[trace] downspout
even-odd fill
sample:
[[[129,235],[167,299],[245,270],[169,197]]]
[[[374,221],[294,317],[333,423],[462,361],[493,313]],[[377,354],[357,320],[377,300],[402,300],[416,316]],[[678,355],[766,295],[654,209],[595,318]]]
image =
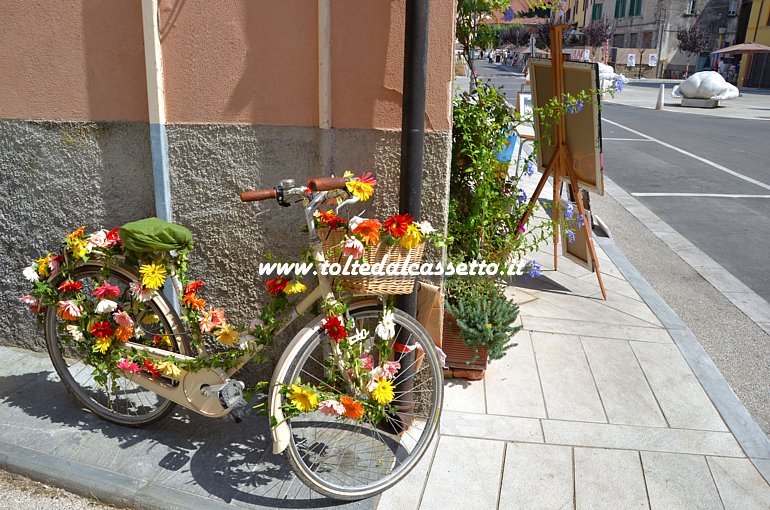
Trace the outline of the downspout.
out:
[[[421,215],[421,195],[422,187],[426,86],[428,47],[428,22],[429,0],[406,0],[403,87],[402,127],[401,140],[399,207],[400,214],[409,213],[417,222]],[[412,391],[414,384],[414,351],[409,352],[409,346],[414,343],[410,335],[405,335],[402,330],[396,338],[393,348],[401,353],[400,361],[402,366],[395,389],[396,393],[401,395],[397,413],[398,421],[408,426],[414,411],[414,399]],[[417,304],[417,285],[412,293],[396,296],[395,305],[409,315],[416,318]]]
[[[148,107],[152,162],[156,213],[156,217],[171,222],[172,218],[168,156],[168,144],[166,132],[165,98],[161,48],[159,34],[159,19],[158,0],[142,0],[142,10]]]
[[[162,56],[159,32],[159,17],[158,0],[142,0],[142,10],[148,109],[156,216],[161,219],[169,222],[173,221],[171,204],[168,147],[166,128],[166,118]],[[177,294],[171,281],[167,281],[164,287],[164,294],[177,312],[180,311]]]
[[[403,89],[403,105],[401,143],[399,209],[401,214],[408,213],[417,221],[421,215],[421,200],[423,165],[424,134],[428,45],[428,22],[429,0],[406,0],[406,14]],[[416,291],[411,294],[397,296],[396,303],[398,307],[412,316],[416,315]]]
[[[322,175],[330,176],[332,172],[331,103],[331,11],[330,0],[318,0],[318,99],[320,136],[319,159]]]

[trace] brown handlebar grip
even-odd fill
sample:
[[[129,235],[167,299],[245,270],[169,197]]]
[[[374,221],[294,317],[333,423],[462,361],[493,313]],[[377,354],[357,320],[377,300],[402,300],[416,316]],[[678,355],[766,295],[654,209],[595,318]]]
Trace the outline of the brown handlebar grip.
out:
[[[346,178],[337,178],[325,177],[323,178],[314,178],[309,180],[308,184],[311,190],[315,192],[320,191],[327,191],[341,189],[345,188]]]
[[[240,197],[243,202],[258,201],[270,199],[273,199],[277,197],[277,193],[275,189],[263,189],[259,190],[253,190],[245,191],[240,194]]]

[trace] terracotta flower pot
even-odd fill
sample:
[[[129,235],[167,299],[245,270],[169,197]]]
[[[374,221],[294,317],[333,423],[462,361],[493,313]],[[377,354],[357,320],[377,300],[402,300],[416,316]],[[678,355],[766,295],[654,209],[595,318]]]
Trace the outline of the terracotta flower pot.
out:
[[[450,369],[444,373],[448,377],[455,377],[476,380],[483,378],[485,370],[487,366],[487,350],[486,346],[480,346],[477,353],[463,342],[455,317],[445,309],[443,320],[442,348],[447,356],[446,364]],[[475,358],[474,362],[468,363]]]

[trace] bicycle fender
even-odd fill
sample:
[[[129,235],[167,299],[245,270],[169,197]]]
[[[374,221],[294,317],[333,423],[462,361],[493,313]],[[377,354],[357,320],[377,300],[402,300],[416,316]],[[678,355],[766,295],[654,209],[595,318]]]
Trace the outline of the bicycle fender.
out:
[[[291,361],[299,354],[307,343],[312,340],[314,334],[321,326],[321,322],[326,316],[320,315],[313,319],[296,334],[284,351],[276,366],[271,380],[268,407],[271,420],[275,419],[276,425],[271,427],[271,433],[273,440],[273,454],[280,454],[290,445],[291,432],[281,409],[281,400],[279,390],[291,367]],[[367,300],[354,303],[349,306],[349,311],[352,312],[358,309],[374,306],[381,306],[377,300]]]

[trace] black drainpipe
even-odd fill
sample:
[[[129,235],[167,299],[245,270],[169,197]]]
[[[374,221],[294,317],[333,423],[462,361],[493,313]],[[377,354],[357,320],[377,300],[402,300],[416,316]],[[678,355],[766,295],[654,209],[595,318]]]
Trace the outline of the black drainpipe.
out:
[[[406,7],[402,124],[401,145],[399,210],[401,214],[410,213],[417,222],[421,216],[421,198],[422,186],[427,59],[428,51],[428,22],[429,0],[406,0]],[[397,376],[395,390],[399,403],[396,423],[401,425],[397,429],[407,428],[411,422],[414,410],[414,403],[412,391],[414,383],[414,352],[401,353],[400,360],[402,369]],[[410,294],[396,296],[395,306],[412,316],[416,316],[417,291],[415,285],[415,290]],[[413,339],[402,330],[395,340],[399,343],[407,345],[413,344]]]
[[[421,206],[426,88],[426,76],[428,49],[428,22],[429,0],[407,0],[406,5],[405,45],[404,56],[402,129],[401,138],[400,181],[399,209],[401,214],[410,213],[417,222],[421,217]],[[412,316],[416,316],[416,290],[411,294],[397,296],[396,306]]]

